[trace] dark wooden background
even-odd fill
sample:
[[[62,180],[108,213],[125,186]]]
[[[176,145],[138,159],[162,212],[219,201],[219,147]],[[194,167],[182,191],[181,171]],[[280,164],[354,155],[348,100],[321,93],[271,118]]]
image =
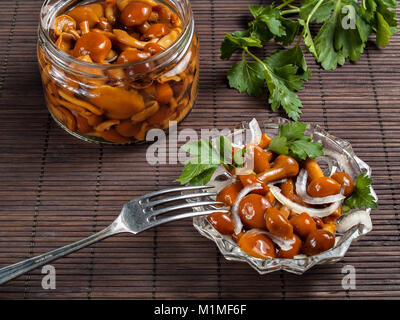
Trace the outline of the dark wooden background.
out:
[[[379,49],[371,42],[358,62],[346,65],[335,71],[322,71],[309,53],[306,58],[314,74],[300,95],[304,105],[302,120],[321,124],[333,134],[351,141],[357,154],[372,166],[374,186],[379,198],[379,209],[372,213],[374,230],[351,247],[343,261],[332,265],[318,266],[301,276],[280,272],[260,276],[246,264],[226,261],[213,243],[200,236],[194,229],[190,220],[172,223],[133,237],[128,235],[116,236],[52,263],[56,270],[56,290],[44,290],[41,286],[42,275],[38,269],[0,287],[0,298],[148,298],[209,298],[338,299],[400,298],[400,230],[399,226],[400,136],[400,118],[398,100],[400,96],[400,36],[396,35],[387,49]],[[0,0],[0,267],[78,240],[109,225],[124,202],[150,191],[171,186],[181,170],[181,165],[149,166],[145,159],[146,146],[111,147],[86,144],[62,131],[49,116],[45,107],[36,57],[36,32],[41,0]],[[231,32],[244,27],[248,14],[247,5],[271,1],[192,0],[192,4],[201,45],[201,66],[199,96],[195,108],[179,128],[230,128],[238,122],[256,117],[262,119],[272,115],[263,100],[250,97],[228,88],[225,75],[231,63],[219,59],[219,46],[226,32]],[[355,266],[357,274],[355,290],[344,290],[341,285],[344,265]],[[271,45],[265,53],[277,49]]]

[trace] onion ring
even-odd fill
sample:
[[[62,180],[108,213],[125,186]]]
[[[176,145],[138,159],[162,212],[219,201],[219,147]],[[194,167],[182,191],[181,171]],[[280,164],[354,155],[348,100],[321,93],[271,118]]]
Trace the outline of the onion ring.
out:
[[[367,229],[368,231],[372,230],[372,224],[371,219],[369,213],[364,210],[360,210],[358,211],[352,212],[345,215],[339,221],[337,227],[337,231],[341,233],[343,233],[347,231],[352,227],[355,225],[360,224],[364,225]]]
[[[283,195],[278,187],[274,186],[270,186],[270,190],[273,195],[278,202],[285,205],[289,208],[294,212],[299,214],[304,212],[308,213],[312,217],[320,217],[320,218],[328,216],[338,209],[342,201],[338,201],[333,203],[329,206],[325,208],[321,209],[311,208],[305,207],[299,204],[292,201]]]

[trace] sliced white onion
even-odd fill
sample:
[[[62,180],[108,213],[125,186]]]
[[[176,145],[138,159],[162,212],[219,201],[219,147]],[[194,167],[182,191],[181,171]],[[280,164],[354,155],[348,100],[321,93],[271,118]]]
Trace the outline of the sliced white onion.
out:
[[[264,234],[268,236],[271,240],[272,241],[280,247],[281,249],[286,251],[292,249],[292,246],[295,241],[294,239],[287,240],[278,236],[273,234],[270,232],[256,228],[255,228],[248,231],[246,232],[256,232]]]
[[[341,205],[341,201],[334,202],[329,206],[325,208],[319,209],[306,207],[292,201],[283,195],[278,187],[274,186],[270,186],[270,190],[273,195],[277,201],[286,206],[294,212],[299,214],[303,212],[307,213],[312,217],[320,217],[320,218],[328,216],[337,210],[340,205]]]
[[[328,162],[330,168],[332,168],[333,164],[333,160],[337,160],[336,161],[339,167],[340,171],[343,171],[349,173],[353,171],[351,167],[349,166],[349,162],[348,157],[346,157],[345,153],[340,153],[334,150],[332,150],[327,148],[325,149],[324,150],[324,156],[319,157],[317,158],[327,162]]]
[[[341,194],[340,193],[335,195],[323,197],[312,197],[307,194],[306,187],[308,175],[307,171],[305,169],[301,169],[298,175],[296,182],[296,193],[301,197],[304,202],[311,204],[326,204],[336,202],[345,199],[345,196]]]
[[[350,228],[358,224],[363,224],[361,225],[367,226],[366,227],[368,231],[372,230],[372,224],[371,219],[369,213],[363,210],[358,210],[360,211],[355,211],[347,214],[342,217],[339,222],[337,226],[337,231],[341,233],[348,231]]]
[[[249,123],[249,127],[251,134],[251,143],[253,143],[256,145],[258,145],[260,143],[262,135],[262,132],[258,123],[256,119],[254,117]]]
[[[227,136],[231,141],[232,147],[240,149],[244,148],[245,144],[245,142],[243,139],[243,133],[246,131],[243,129],[239,129],[241,130],[233,130],[235,131],[231,134]]]
[[[262,189],[261,185],[259,184],[255,184],[244,187],[240,192],[239,192],[235,202],[234,203],[231,210],[233,222],[234,222],[234,230],[235,234],[236,234],[240,233],[243,227],[243,225],[240,218],[238,210],[239,205],[242,199],[249,193],[254,190]]]

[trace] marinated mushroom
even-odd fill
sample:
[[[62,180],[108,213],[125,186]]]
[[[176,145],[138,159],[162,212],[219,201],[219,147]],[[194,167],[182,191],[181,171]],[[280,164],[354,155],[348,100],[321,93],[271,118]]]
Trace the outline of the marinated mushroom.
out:
[[[112,45],[110,39],[104,35],[100,33],[94,32],[87,32],[82,35],[78,40],[75,45],[73,53],[75,57],[79,57],[89,55],[92,60],[99,63],[104,61],[111,49]]]
[[[328,250],[332,248],[335,242],[335,237],[331,232],[321,229],[317,229],[310,233],[307,237],[302,248],[302,252],[308,256],[315,255]]]
[[[330,177],[339,183],[344,190],[344,196],[346,196],[346,197],[352,194],[354,190],[355,186],[353,181],[351,177],[345,172],[336,172]]]
[[[277,208],[273,207],[271,208],[267,208],[265,212],[266,228],[267,226],[268,231],[275,235],[284,239],[288,240],[293,238],[293,226],[284,215],[283,216]]]
[[[255,173],[260,173],[266,170],[270,169],[271,153],[263,150],[262,148],[258,146],[254,146],[253,148],[254,156],[254,169],[253,169]]]
[[[254,185],[256,184],[260,186],[260,189],[252,191],[255,193],[257,193],[263,195],[267,194],[269,191],[269,190],[268,186],[255,175],[253,174],[240,174],[239,177],[239,179],[241,183],[244,187]]]
[[[92,96],[89,100],[96,106],[105,111],[106,116],[111,119],[127,119],[140,112],[145,108],[143,98],[136,90],[127,90],[123,88],[109,86],[105,85],[92,90]]]
[[[268,259],[276,257],[276,249],[274,244],[267,235],[260,231],[252,229],[248,231],[242,235],[238,241],[238,245],[241,249],[243,251],[248,254],[257,258]]]
[[[88,21],[89,27],[93,27],[94,26],[100,21],[99,19],[102,15],[102,13],[103,9],[101,5],[95,3],[95,4],[79,6],[69,11],[68,11],[67,15],[71,17],[79,24],[84,21]]]
[[[63,32],[69,32],[76,29],[76,22],[71,16],[63,14],[57,17],[56,17],[54,25],[54,31],[56,36],[60,36]]]
[[[296,176],[299,172],[299,165],[297,161],[292,157],[283,155],[279,155],[275,160],[272,168],[258,174],[257,177],[262,181],[266,183],[282,179]]]
[[[288,248],[281,248],[279,247],[277,251],[277,257],[280,258],[288,259],[292,259],[301,252],[302,242],[298,235],[294,233],[293,232],[292,238],[289,239],[291,243]]]
[[[295,216],[290,219],[290,223],[292,224],[294,232],[300,236],[301,238],[306,239],[309,234],[317,229],[317,225],[315,221],[305,212],[304,212],[299,215]]]
[[[216,212],[212,214],[210,214],[207,218],[208,220],[215,229],[219,232],[224,235],[229,235],[233,233],[234,233],[234,224],[230,215],[224,212]]]
[[[168,28],[165,24],[161,23],[155,23],[157,24],[150,25],[144,33],[142,37],[145,39],[153,39],[160,38],[165,35],[169,33],[169,29]]]
[[[261,229],[266,229],[266,223],[265,219],[266,209],[272,207],[268,200],[264,197],[258,194],[249,194],[242,199],[239,204],[239,215],[242,222],[246,229],[250,229],[254,228]]]
[[[133,1],[128,4],[125,6],[126,7],[122,10],[120,18],[123,24],[128,27],[137,26],[142,24],[147,21],[152,11],[152,7],[144,2],[140,1]]]
[[[340,192],[341,186],[337,181],[329,177],[322,177],[314,179],[310,182],[307,188],[307,192],[310,196],[315,197],[325,197],[338,194]]]
[[[242,182],[238,181],[221,190],[218,194],[216,200],[223,203],[228,206],[233,206],[236,200],[239,193],[243,187]]]

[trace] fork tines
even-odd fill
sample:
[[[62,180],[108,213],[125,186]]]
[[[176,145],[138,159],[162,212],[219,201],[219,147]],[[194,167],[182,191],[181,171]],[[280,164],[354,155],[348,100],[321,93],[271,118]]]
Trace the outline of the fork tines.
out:
[[[148,218],[154,218],[162,214],[178,210],[199,208],[201,210],[197,210],[185,213],[177,213],[176,216],[180,219],[186,216],[203,215],[209,214],[215,212],[227,212],[227,210],[217,208],[216,205],[222,205],[224,203],[210,199],[210,197],[214,197],[218,194],[215,192],[200,191],[202,189],[208,189],[213,186],[186,186],[184,187],[176,187],[153,192],[146,195],[141,199],[140,203],[145,211]],[[199,191],[191,193],[175,195],[157,200],[149,200],[152,198],[176,192],[196,191],[199,190]],[[186,202],[165,207],[156,208],[154,207],[181,200],[186,200]]]
[[[169,193],[180,192],[195,190],[200,189],[208,189],[213,187],[214,186],[202,185],[200,186],[192,186],[176,187],[170,188],[152,192],[145,195],[140,199],[144,199],[142,200],[148,199],[162,195]]]

